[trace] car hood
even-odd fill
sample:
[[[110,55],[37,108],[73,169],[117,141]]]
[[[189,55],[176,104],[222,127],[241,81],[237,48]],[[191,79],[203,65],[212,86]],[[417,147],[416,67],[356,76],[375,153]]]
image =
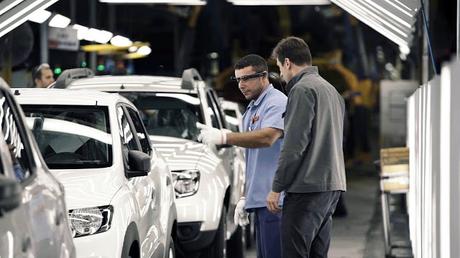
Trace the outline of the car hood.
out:
[[[82,169],[62,170],[54,169],[50,172],[63,184],[65,191],[65,196],[66,204],[68,209],[85,208],[109,205],[115,193],[119,190],[123,183],[121,178],[114,175],[114,168],[99,168],[97,169]]]
[[[209,147],[201,143],[189,140],[179,138],[163,136],[150,136],[150,140],[151,139],[156,150],[161,153],[164,158],[168,164],[169,168],[173,171],[176,170],[195,169],[200,159],[207,153],[211,151]]]

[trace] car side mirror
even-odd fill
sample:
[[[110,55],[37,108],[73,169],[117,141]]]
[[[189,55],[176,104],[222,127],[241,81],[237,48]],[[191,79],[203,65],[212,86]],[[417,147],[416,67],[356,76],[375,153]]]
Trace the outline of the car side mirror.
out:
[[[128,153],[128,164],[130,169],[127,173],[128,178],[142,176],[146,176],[150,170],[151,168],[150,160],[150,156],[147,154],[143,152],[136,150],[130,150]]]
[[[22,189],[21,185],[17,181],[7,178],[0,174],[0,216],[3,216],[3,214],[12,210],[20,206],[22,198]]]

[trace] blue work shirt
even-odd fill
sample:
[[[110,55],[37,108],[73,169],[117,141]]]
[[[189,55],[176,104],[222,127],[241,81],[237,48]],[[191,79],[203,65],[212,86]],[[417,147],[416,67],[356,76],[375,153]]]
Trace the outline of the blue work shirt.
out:
[[[246,181],[245,185],[246,209],[266,207],[266,197],[271,190],[274,177],[277,166],[283,140],[280,137],[272,146],[264,148],[246,148]],[[284,130],[284,120],[282,116],[286,108],[287,98],[283,93],[276,89],[270,84],[256,100],[252,100],[249,104],[243,116],[243,131],[250,131],[259,130],[265,128],[274,128]]]

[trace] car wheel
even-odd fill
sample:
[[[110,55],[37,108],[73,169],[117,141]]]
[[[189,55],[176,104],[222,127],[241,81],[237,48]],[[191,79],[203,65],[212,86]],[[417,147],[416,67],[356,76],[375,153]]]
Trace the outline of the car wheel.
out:
[[[133,243],[133,244],[130,249],[129,252],[128,256],[126,257],[131,258],[138,258],[140,257],[138,247],[137,245]]]
[[[138,235],[136,227],[132,223],[127,229],[125,237],[124,237],[122,250],[121,257],[126,258],[124,257],[135,258],[139,258],[140,256],[140,251],[138,239]]]
[[[225,206],[222,211],[220,220],[219,224],[215,237],[213,241],[209,247],[203,251],[202,256],[204,258],[226,258],[227,256],[226,254],[227,250],[226,241],[225,237],[227,229],[226,216],[226,211]]]
[[[244,229],[240,226],[238,226],[231,238],[228,241],[228,245],[227,243],[228,249],[228,257],[235,258],[244,258],[245,256],[245,234]]]

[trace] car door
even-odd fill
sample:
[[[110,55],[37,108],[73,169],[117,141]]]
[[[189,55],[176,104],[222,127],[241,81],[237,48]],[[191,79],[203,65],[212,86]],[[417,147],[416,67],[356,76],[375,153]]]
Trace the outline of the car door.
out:
[[[30,232],[27,237],[21,240],[21,247],[23,251],[33,247],[35,257],[68,257],[74,255],[73,243],[70,241],[71,237],[66,218],[66,211],[63,198],[63,193],[62,186],[51,175],[41,161],[36,146],[25,125],[23,118],[22,112],[9,93],[1,91],[0,96],[0,126],[7,145],[11,152],[11,157],[15,179],[19,181],[23,188],[23,193],[22,204],[28,218],[24,221],[17,221],[25,225],[30,222]]]
[[[226,123],[224,119],[223,113],[217,100],[215,93],[210,89],[206,93],[207,101],[209,106],[208,111],[210,111],[211,115],[212,126],[219,129],[226,129]],[[222,148],[218,149],[217,154],[222,160],[225,168],[228,173],[232,182],[233,180],[234,159],[235,155],[233,147]]]
[[[159,247],[154,250],[154,257],[158,257],[162,256],[164,250],[167,246],[168,232],[169,208],[173,198],[172,191],[170,190],[172,179],[166,163],[161,163],[159,155],[151,145],[150,138],[140,117],[138,111],[128,106],[125,107],[129,115],[144,153],[149,154],[151,158],[151,169],[148,176],[152,181],[156,190],[154,201],[152,203],[153,217],[147,219],[153,219],[153,223],[158,230],[158,235],[160,242]],[[146,240],[146,243],[148,243],[154,235],[149,236]],[[157,238],[152,240],[157,241]]]
[[[30,222],[31,222],[23,205],[20,204],[19,206],[11,210],[7,211],[2,210],[0,213],[0,257],[16,257],[20,258],[33,257],[34,249],[30,236],[32,232]],[[4,140],[3,133],[0,133],[0,176],[1,180],[6,179],[17,181],[13,168],[13,165],[8,146]],[[1,196],[2,202],[5,201],[4,196]]]
[[[222,160],[230,179],[231,184],[231,188],[229,205],[227,214],[228,218],[227,219],[228,221],[227,228],[230,232],[234,232],[236,226],[233,222],[233,215],[236,204],[243,194],[244,186],[244,180],[245,176],[240,164],[235,163],[237,153],[235,146],[227,146],[217,151],[217,155],[219,155]],[[226,123],[223,111],[218,100],[217,96],[213,90],[209,89],[207,92],[207,100],[212,110],[212,116],[213,126],[217,125],[219,129],[226,129]]]
[[[137,225],[140,241],[141,257],[155,257],[157,252],[164,253],[164,247],[161,243],[161,235],[162,230],[159,224],[160,213],[159,204],[161,197],[161,188],[160,184],[161,180],[159,171],[155,171],[156,161],[153,159],[149,139],[143,130],[143,126],[139,119],[137,112],[127,105],[119,105],[117,109],[117,115],[121,126],[123,149],[124,156],[130,150],[138,150],[148,154],[152,157],[151,166],[151,170],[147,176],[142,176],[130,178],[128,186],[133,193],[138,206],[139,216],[139,225]],[[125,163],[125,169],[129,169]],[[135,129],[138,128],[139,132]]]

